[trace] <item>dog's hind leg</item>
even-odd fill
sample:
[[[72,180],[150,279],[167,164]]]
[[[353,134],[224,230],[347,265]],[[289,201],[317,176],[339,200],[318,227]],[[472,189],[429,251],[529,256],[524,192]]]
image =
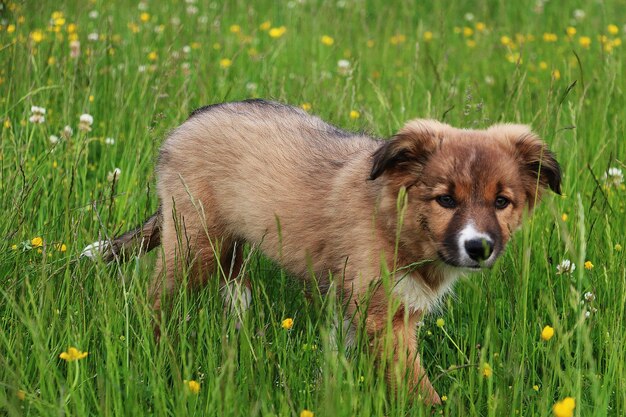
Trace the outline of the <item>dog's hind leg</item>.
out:
[[[243,243],[239,241],[235,241],[229,250],[225,252],[221,259],[221,269],[223,272],[221,292],[225,300],[225,306],[229,312],[235,314],[237,322],[239,328],[243,320],[243,316],[250,306],[252,298],[250,286],[250,280],[245,272],[246,262],[244,258]]]

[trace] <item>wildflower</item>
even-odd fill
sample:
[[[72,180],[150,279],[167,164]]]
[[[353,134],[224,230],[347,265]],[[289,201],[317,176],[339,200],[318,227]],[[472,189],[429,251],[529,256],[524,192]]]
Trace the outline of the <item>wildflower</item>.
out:
[[[439,328],[443,328],[445,324],[445,322],[443,318],[439,318],[436,320],[436,324]]]
[[[91,127],[93,123],[93,116],[92,116],[88,114],[82,114],[79,119],[79,130],[87,132],[91,132]]]
[[[484,363],[482,367],[482,376],[485,378],[489,378],[492,376],[493,372],[492,368],[488,363]]]
[[[110,182],[112,182],[118,180],[121,173],[121,169],[117,168],[113,169],[115,170],[109,172],[107,176],[107,180]]]
[[[474,20],[474,16],[473,14],[468,12],[464,15],[464,19],[468,21],[472,21]]]
[[[93,10],[89,12],[88,16],[92,19],[97,19],[99,15],[99,12],[97,10]]]
[[[582,21],[585,18],[586,14],[583,10],[579,9],[575,9],[573,13],[574,18],[578,21]]]
[[[227,58],[224,58],[219,61],[220,68],[226,69],[229,68],[232,64],[232,60]]]
[[[351,110],[349,115],[350,119],[355,120],[359,118],[360,118],[360,112],[359,112],[355,110]]]
[[[466,40],[466,45],[470,48],[472,48],[476,47],[477,44],[475,40],[471,39],[467,39],[469,40]]]
[[[485,83],[489,85],[494,85],[495,83],[495,78],[492,76],[490,75],[486,75],[484,81],[485,79]]]
[[[468,27],[464,27],[463,30],[463,34],[465,37],[469,37],[473,35],[474,32],[472,28]]]
[[[532,389],[537,392],[538,392],[540,388],[539,385],[535,385],[537,384],[533,385]]]
[[[563,213],[561,217],[564,222],[568,220],[568,215],[567,213]]]
[[[584,295],[584,300],[588,302],[592,302],[594,301],[596,297],[595,296],[592,292],[586,292]]]
[[[393,45],[397,45],[405,42],[406,40],[406,36],[401,34],[399,34],[392,36],[390,39],[390,43]]]
[[[556,79],[554,80],[559,80],[561,77],[560,71],[558,69],[554,69],[551,74],[552,78]]]
[[[93,33],[88,34],[87,39],[90,41],[94,42],[99,40],[99,34],[95,32],[91,32]]]
[[[30,244],[33,248],[37,248],[43,246],[43,239],[40,237],[36,237],[32,239],[31,238]]]
[[[607,31],[612,35],[617,35],[619,31],[619,29],[617,25],[613,24],[609,24],[607,28]]]
[[[15,31],[16,26],[13,24],[9,24],[6,29],[7,33],[11,34],[12,33]]]
[[[282,27],[272,28],[270,29],[268,33],[270,37],[275,38],[279,38],[283,36],[286,32],[287,30],[285,26],[280,26]]]
[[[576,266],[575,264],[568,259],[564,259],[558,266],[557,264],[557,274],[561,275],[562,274],[571,273],[575,270]]]
[[[622,250],[622,246],[618,243],[619,244],[615,244],[614,249],[614,250],[618,252]]]
[[[56,145],[59,141],[59,137],[55,135],[50,135],[49,138],[49,140],[52,145]]]
[[[20,389],[16,392],[16,396],[20,401],[24,401],[26,397],[26,392]]]
[[[61,137],[64,139],[70,139],[73,134],[73,129],[68,125],[67,124],[61,132]]]
[[[68,33],[73,34],[75,33],[77,29],[77,25],[72,23],[70,23],[67,27],[66,29]]]
[[[623,182],[624,178],[622,170],[618,168],[612,167],[608,169],[608,171],[603,174],[602,179],[607,186],[612,186],[619,187]]]
[[[148,22],[150,19],[150,14],[146,12],[144,12],[140,14],[140,20],[144,23]]]
[[[200,390],[200,383],[194,380],[189,380],[191,381],[186,381],[186,383],[190,392],[194,394],[198,394]]]
[[[231,25],[229,29],[231,33],[239,33],[241,32],[241,28],[240,25],[234,24],[232,25]]]
[[[31,112],[32,114],[29,119],[30,122],[36,124],[41,124],[45,122],[45,119],[46,109],[41,107],[36,106],[32,106],[31,108]]]
[[[577,31],[575,27],[570,26],[566,28],[566,32],[567,36],[571,38],[572,37],[577,33]]]
[[[552,33],[544,33],[543,36],[543,40],[546,42],[556,42],[558,38],[556,34]]]
[[[579,44],[583,47],[588,49],[591,44],[591,38],[587,36],[581,36],[579,39]]]
[[[546,325],[542,330],[541,334],[541,338],[545,341],[549,341],[554,335],[554,328],[548,325]]]
[[[338,72],[342,75],[345,75],[349,73],[350,69],[350,63],[349,61],[345,59],[340,59],[337,64],[338,68]]]
[[[332,37],[325,35],[324,34],[321,38],[322,45],[323,44],[327,46],[331,46],[334,44],[334,40]]]
[[[148,55],[148,59],[151,61],[156,61],[158,59],[158,55],[157,52],[153,51],[151,51]]]
[[[70,57],[73,58],[78,58],[80,55],[80,41],[76,40],[74,40],[70,42]]]
[[[423,34],[423,38],[425,42],[430,42],[433,38],[433,33],[430,31],[425,31]]]
[[[584,264],[584,268],[588,270],[594,269],[593,268],[594,266],[592,262],[588,260]]]
[[[33,30],[35,31],[31,32],[29,36],[31,40],[35,43],[39,43],[40,42],[44,39],[44,35],[42,31],[40,30]]]
[[[82,352],[77,349],[78,348],[73,347],[69,347],[67,351],[68,352],[62,352],[59,356],[59,358],[69,362],[79,360],[85,358],[88,354],[88,352]]]
[[[68,247],[64,244],[56,244],[55,247],[56,250],[60,252],[66,252],[67,248]]]
[[[269,30],[271,27],[271,22],[269,21],[264,21],[259,27],[260,30],[265,31]]]
[[[448,398],[446,395],[444,395],[441,397],[441,401],[443,402],[446,402]]]
[[[485,31],[486,27],[485,23],[479,22],[477,22],[475,26],[476,30],[476,31],[481,32]]]
[[[17,250],[18,247],[17,244],[13,244],[11,247],[12,250]]]
[[[256,83],[252,82],[248,82],[245,86],[246,90],[250,93],[255,93],[258,87]]]
[[[510,46],[512,43],[512,41],[510,37],[506,36],[501,36],[500,41],[504,46]]]
[[[300,416],[301,417],[314,417],[314,413],[312,411],[305,409],[301,411]]]
[[[281,324],[281,327],[286,330],[290,330],[292,327],[294,322],[292,318],[287,318],[283,320]]]
[[[575,399],[571,397],[567,397],[561,401],[556,402],[553,406],[552,410],[555,417],[571,417],[574,415],[575,403]]]
[[[306,102],[304,103],[302,103],[300,107],[304,110],[308,112],[309,111],[310,111],[312,107],[310,103]]]

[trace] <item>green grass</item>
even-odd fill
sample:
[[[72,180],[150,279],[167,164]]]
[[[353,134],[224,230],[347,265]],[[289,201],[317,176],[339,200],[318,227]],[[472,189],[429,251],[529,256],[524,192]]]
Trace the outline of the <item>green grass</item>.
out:
[[[433,117],[461,127],[483,127],[497,121],[529,123],[548,142],[562,164],[564,197],[548,195],[493,269],[462,280],[440,310],[427,317],[419,335],[422,356],[437,390],[448,398],[441,410],[448,416],[549,416],[554,403],[570,395],[576,400],[575,416],[626,416],[626,298],[624,186],[605,186],[602,176],[609,167],[626,168],[624,48],[625,1],[547,2],[494,2],[331,1],[255,1],[146,3],[145,18],[135,2],[0,2],[0,213],[0,415],[142,415],[297,416],[306,408],[318,416],[431,415],[419,402],[409,403],[406,389],[390,393],[367,348],[335,351],[328,343],[329,324],[337,308],[332,297],[305,298],[303,286],[257,254],[252,257],[253,306],[239,331],[234,317],[224,314],[216,282],[193,294],[179,290],[161,342],[155,343],[147,291],[156,253],[120,266],[79,260],[81,248],[101,235],[113,235],[142,221],[157,208],[153,164],[164,136],[199,105],[263,96],[297,105],[308,103],[312,112],[344,128],[389,136],[411,117]],[[71,345],[90,353],[82,360],[67,363],[58,356]],[[47,108],[45,124],[28,122],[32,105]],[[569,258],[578,266],[572,274],[556,275],[556,265]],[[95,119],[90,133],[78,130],[79,115],[89,113]],[[68,124],[75,134],[54,146],[48,141]],[[80,56],[70,57],[71,23],[80,42]],[[287,31],[275,39],[259,26],[266,21]],[[544,325],[554,326],[555,336],[547,342],[539,337]],[[63,12],[56,34],[50,22],[53,11]],[[184,385],[185,379],[201,382],[197,396]],[[114,185],[106,177],[116,167],[122,171]],[[280,328],[285,317],[295,318],[290,332]],[[351,62],[346,75],[337,68],[340,58]],[[29,241],[42,236],[44,246],[29,249]],[[595,295],[595,301],[581,303],[587,290]],[[486,363],[494,370],[488,379],[481,374]],[[321,36],[332,36],[334,45],[323,45]],[[558,35],[554,42],[544,40],[544,32]],[[584,10],[585,18],[574,19],[574,9]],[[565,34],[568,25],[577,29],[571,39]],[[220,60],[228,58],[233,64],[221,69]],[[434,324],[437,317],[446,320],[443,329]],[[587,259],[595,265],[590,271],[582,266]],[[610,33],[609,24],[617,24],[618,34]]]

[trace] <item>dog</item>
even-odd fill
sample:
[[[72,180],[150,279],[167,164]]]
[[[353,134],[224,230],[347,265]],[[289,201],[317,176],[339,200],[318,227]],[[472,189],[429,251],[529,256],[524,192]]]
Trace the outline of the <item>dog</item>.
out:
[[[326,288],[332,288],[349,300],[345,306],[347,326],[362,325],[374,347],[391,322],[393,361],[408,366],[410,389],[420,393],[426,404],[440,404],[440,398],[425,373],[418,351],[416,336],[417,322],[443,298],[460,274],[494,265],[514,231],[520,227],[525,212],[533,210],[546,188],[560,194],[561,172],[554,155],[528,126],[515,124],[496,124],[485,130],[461,130],[434,120],[411,120],[387,141],[341,130],[296,107],[257,99],[206,106],[194,111],[183,124],[171,132],[161,147],[156,169],[160,209],[141,226],[112,240],[96,242],[85,249],[84,255],[111,261],[162,246],[163,256],[158,258],[152,289],[155,311],[161,310],[162,294],[172,294],[184,273],[192,284],[201,285],[213,276],[239,277],[239,301],[246,306],[250,301],[250,285],[242,269],[244,244],[252,245],[291,274],[306,279],[313,276]],[[392,286],[378,284],[384,276]],[[359,302],[367,295],[367,303]]]

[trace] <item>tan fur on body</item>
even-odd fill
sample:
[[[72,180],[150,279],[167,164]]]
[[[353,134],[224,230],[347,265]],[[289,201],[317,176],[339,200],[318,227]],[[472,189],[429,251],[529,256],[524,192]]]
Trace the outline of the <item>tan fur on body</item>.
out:
[[[412,367],[411,388],[420,390],[428,404],[440,402],[420,363],[414,325],[452,285],[462,267],[490,266],[500,254],[512,231],[519,227],[525,207],[533,207],[543,187],[560,192],[560,167],[542,142],[524,125],[499,125],[479,131],[457,129],[432,120],[412,120],[389,141],[376,140],[367,136],[344,132],[299,109],[274,103],[257,100],[216,105],[200,109],[169,135],[161,149],[157,168],[161,218],[159,227],[164,263],[159,260],[154,280],[155,309],[160,309],[162,292],[172,293],[184,268],[190,268],[190,281],[201,284],[216,271],[216,252],[227,275],[234,256],[234,277],[240,272],[243,243],[252,244],[291,273],[304,279],[313,275],[325,285],[330,275],[350,299],[346,315],[362,323],[373,340],[385,332],[392,298],[400,305],[392,319],[395,359]],[[458,236],[475,230],[493,239],[493,255],[475,264],[457,245]],[[398,232],[398,194],[406,189],[406,209]],[[372,286],[381,277],[381,267],[390,272],[394,287]],[[456,207],[442,207],[441,195],[452,195]],[[368,311],[359,311],[358,304],[369,290]],[[498,196],[510,202],[503,209],[493,207]]]

